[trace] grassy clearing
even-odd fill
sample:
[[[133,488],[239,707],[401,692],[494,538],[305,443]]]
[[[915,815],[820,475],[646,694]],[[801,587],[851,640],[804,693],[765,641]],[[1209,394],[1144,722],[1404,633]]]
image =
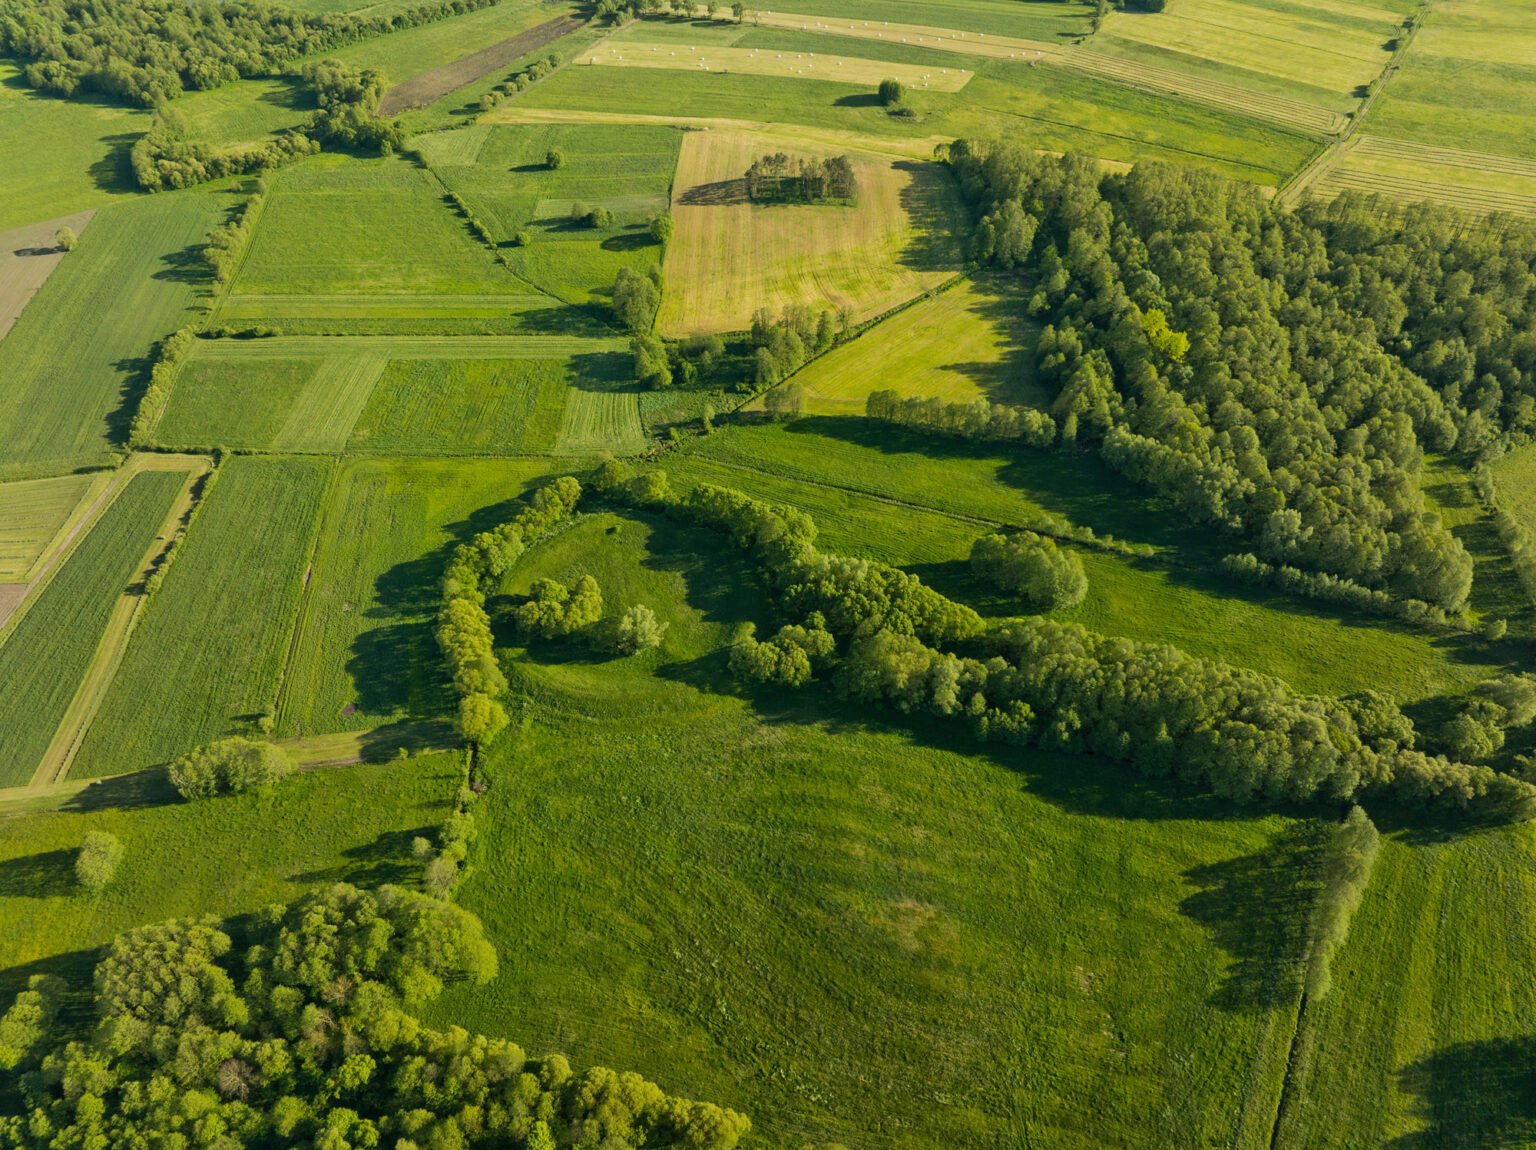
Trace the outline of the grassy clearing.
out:
[[[553,448],[560,429],[567,388],[566,365],[559,361],[531,360],[498,361],[492,360],[438,361],[396,361],[384,372],[347,445],[351,451],[424,453],[442,455],[541,453]]]
[[[1294,190],[1328,200],[1346,190],[1375,193],[1413,202],[1426,200],[1447,204],[1472,213],[1500,211],[1536,216],[1536,161],[1392,140],[1363,134],[1353,137],[1352,145],[1338,152]]]
[[[96,650],[104,626],[163,522],[186,478],[179,472],[151,472],[134,477],[94,525],[23,616],[12,626],[0,648],[0,680],[9,686],[0,696],[0,729],[6,732],[0,763],[0,785],[18,785],[29,782]]]
[[[235,448],[261,449],[271,445],[294,402],[319,367],[319,358],[271,357],[253,361],[194,357],[182,368],[155,433],[156,443],[168,446],[223,446]]]
[[[540,9],[529,9],[524,17],[532,26],[490,46],[418,75],[391,88],[380,102],[380,116],[393,117],[408,109],[429,105],[488,74],[505,68],[520,58],[545,46],[581,26],[581,21],[569,14],[541,20],[548,13]]]
[[[567,455],[588,455],[606,451],[617,455],[634,454],[644,449],[646,442],[640,419],[638,397],[632,392],[593,391],[572,387],[567,393],[555,453]]]
[[[95,211],[86,211],[63,217],[0,232],[0,340],[7,333],[32,297],[62,261],[65,254],[56,244],[56,233],[66,226],[78,235],[91,221]]]
[[[662,251],[645,230],[651,218],[666,211],[683,134],[663,126],[551,125],[520,129],[497,125],[482,138],[451,133],[425,151],[443,182],[464,198],[497,241],[517,274],[567,302],[585,303],[604,296],[622,267],[643,269],[661,260]],[[611,227],[596,230],[570,221],[572,203],[606,207],[615,215]],[[565,164],[550,170],[544,160],[551,149],[563,152]],[[511,246],[518,232],[526,232],[533,242],[527,247]]]
[[[895,315],[853,341],[817,359],[794,378],[807,391],[807,410],[814,415],[862,415],[869,393],[886,387],[906,396],[936,396],[954,402],[983,398],[1002,403],[1042,403],[1045,397],[1033,379],[1034,326],[1019,319],[1019,303],[1001,282],[970,280]]]
[[[1305,1078],[1275,1145],[1285,1150],[1318,1145],[1487,1147],[1527,1145],[1531,1138],[1530,1102],[1536,1091],[1532,1076],[1536,1007],[1522,990],[1535,975],[1536,929],[1530,910],[1536,889],[1536,836],[1529,825],[1445,839],[1422,839],[1409,833],[1383,841],[1363,905],[1354,917],[1347,943],[1332,962],[1334,989],[1325,1001],[1307,1010]]]
[[[1527,446],[1508,453],[1492,464],[1491,469],[1499,486],[1500,505],[1506,509],[1530,531],[1536,534],[1536,447]]]
[[[364,729],[403,718],[448,713],[455,698],[442,676],[442,661],[433,634],[433,620],[440,602],[438,584],[449,547],[478,531],[492,528],[511,514],[508,502],[524,494],[527,484],[551,470],[549,461],[492,459],[476,461],[355,459],[344,462],[329,495],[290,668],[284,680],[279,729],[285,736]]]
[[[150,112],[102,102],[60,99],[36,94],[23,83],[19,66],[8,60],[0,60],[0,154],[7,159],[0,171],[0,231],[97,207],[137,194],[128,158],[133,141],[150,126]]]
[[[1405,702],[1461,690],[1499,668],[1474,640],[1440,638],[1368,617],[1343,614],[1308,601],[1234,585],[1183,564],[1215,562],[1218,549],[1163,507],[1091,459],[1050,453],[988,451],[882,428],[858,439],[860,421],[828,419],[718,433],[664,464],[676,486],[707,480],[801,507],[815,518],[826,550],[889,561],[916,571],[927,582],[992,614],[1017,614],[1017,604],[992,594],[968,575],[971,542],[995,528],[957,515],[1019,526],[1046,511],[1104,534],[1157,545],[1173,566],[1080,550],[1091,586],[1083,605],[1057,616],[1101,632],[1174,645],[1190,652],[1277,675],[1302,691],[1343,694],[1371,686]],[[838,434],[815,434],[818,426]]]
[[[856,205],[755,205],[746,199],[741,177],[766,145],[749,132],[710,131],[689,134],[684,142],[672,207],[678,230],[667,251],[668,286],[657,325],[671,335],[745,329],[758,308],[780,309],[795,302],[830,308],[849,307],[858,320],[876,315],[939,284],[960,270],[963,259],[959,238],[964,216],[954,185],[937,165],[853,155],[860,192]]]
[[[87,475],[71,475],[48,479],[0,484],[0,582],[27,582],[35,565],[70,520],[89,490],[96,486],[94,477]]]
[[[1532,606],[1494,523],[1485,510],[1464,468],[1443,460],[1428,460],[1425,465],[1421,481],[1428,505],[1441,516],[1442,521],[1462,543],[1474,560],[1474,580],[1469,602],[1474,614],[1481,620],[1504,618],[1516,634],[1536,637],[1536,619],[1532,613]]]
[[[709,46],[696,52],[685,51],[680,44],[634,41],[583,55],[576,65],[583,69],[596,66],[606,67],[714,71],[739,74],[798,78],[802,80],[878,86],[884,78],[894,77],[911,87],[947,92],[961,91],[975,73],[953,66],[937,69],[931,74],[915,72],[911,66],[884,59],[868,58],[833,52],[822,58],[819,70],[814,53],[774,52],[770,50]]]
[[[175,101],[175,110],[186,119],[189,138],[222,149],[261,143],[274,134],[300,125],[314,106],[314,97],[296,79],[269,78],[237,81],[213,89],[186,93]]]
[[[235,294],[323,294],[342,295],[413,292],[446,294],[525,293],[529,290],[506,272],[446,204],[441,186],[429,173],[403,159],[359,160],[344,156],[321,155],[280,172],[232,289]]]
[[[1224,916],[1249,893],[1241,880],[1293,827],[1277,816],[1253,818],[1083,762],[1016,753],[1006,764],[946,741],[941,732],[892,726],[830,705],[821,689],[749,701],[700,689],[718,683],[731,627],[760,605],[748,571],[685,527],[599,515],[584,520],[525,557],[512,589],[537,576],[592,571],[612,607],[647,602],[671,624],[661,649],[634,659],[595,658],[561,643],[514,655],[515,690],[527,695],[522,724],[484,758],[492,779],[473,871],[458,896],[518,958],[490,988],[449,991],[432,1017],[525,1036],[530,1045],[621,1063],[748,1111],[764,1145],[797,1146],[814,1139],[899,1148],[997,1144],[1081,1147],[1148,1143],[1262,1146],[1279,1092],[1295,995],[1280,982],[1273,930],[1256,939],[1228,930]],[[1284,887],[1264,907],[1285,928]]]
[[[77,247],[46,281],[0,346],[0,475],[67,469],[106,462],[111,444],[125,440],[128,418],[147,374],[147,358],[154,342],[184,323],[205,279],[198,250],[238,197],[225,182],[191,190],[159,194],[99,211]]]
[[[232,459],[221,470],[159,592],[149,605],[72,768],[72,777],[97,777],[161,764],[258,716],[277,696],[330,465],[316,460],[244,456]]]
[[[411,839],[442,820],[459,782],[455,755],[307,773],[271,790],[191,803],[180,802],[161,776],[137,776],[99,783],[82,791],[61,810],[0,819],[0,945],[0,1000],[10,1001],[32,974],[45,971],[79,977],[86,986],[99,949],[120,931],[170,917],[247,914],[321,884],[344,880],[365,885],[412,881],[420,868],[409,857]],[[74,856],[86,833],[99,830],[117,835],[127,851],[115,881],[100,895],[87,895],[73,881]]]

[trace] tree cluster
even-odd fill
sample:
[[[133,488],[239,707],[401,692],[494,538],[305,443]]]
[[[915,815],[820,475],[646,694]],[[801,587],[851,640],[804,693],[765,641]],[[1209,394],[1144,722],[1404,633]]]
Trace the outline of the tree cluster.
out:
[[[1356,582],[1326,573],[1308,572],[1292,566],[1269,564],[1250,553],[1223,556],[1217,567],[1220,572],[1241,582],[1344,606],[1351,609],[1399,619],[1413,624],[1445,626],[1449,620],[1445,609],[1417,599],[1392,596],[1383,591],[1366,587]]]
[[[185,327],[162,340],[156,351],[150,373],[150,381],[130,423],[129,446],[139,447],[148,443],[151,431],[169,397],[176,375],[191,346],[194,335],[193,328]]]
[[[750,624],[732,645],[729,656],[729,669],[734,676],[741,680],[792,687],[802,687],[816,672],[828,666],[836,650],[836,642],[821,615],[813,612],[802,625],[784,625],[770,640],[759,642],[755,637],[755,628]]]
[[[48,1038],[68,985],[56,975],[40,974],[30,976],[26,990],[21,992],[11,1006],[0,1018],[0,1071],[12,1072]]]
[[[496,106],[504,98],[522,91],[554,71],[561,65],[558,55],[551,54],[546,57],[538,59],[496,86],[492,91],[481,98],[481,107],[487,109]],[[554,169],[563,165],[565,158],[560,149],[552,149],[546,154],[547,166]]]
[[[406,136],[397,120],[378,118],[377,111],[387,85],[384,75],[375,69],[356,69],[338,60],[326,59],[305,65],[301,76],[314,90],[319,110],[310,115],[307,122],[307,132],[322,143],[340,148],[372,151],[381,154],[391,154],[403,146]]]
[[[218,794],[237,793],[253,788],[273,785],[292,773],[294,765],[287,753],[273,743],[232,736],[200,747],[175,760],[168,769],[170,781],[179,794],[188,799],[208,798]]]
[[[812,203],[829,201],[850,202],[857,198],[858,186],[852,163],[846,155],[824,159],[793,157],[781,152],[755,159],[745,174],[744,181],[748,198],[757,203]]]
[[[973,546],[970,559],[972,572],[979,578],[1021,598],[1035,610],[1046,611],[1072,608],[1080,604],[1086,595],[1088,583],[1081,561],[1075,553],[1059,548],[1053,539],[1027,530],[1006,536],[994,534],[978,539]]]
[[[528,598],[517,607],[515,616],[519,629],[532,638],[549,639],[587,632],[602,618],[603,597],[596,579],[589,574],[583,574],[568,586],[554,579],[544,578],[533,581]]]
[[[148,191],[181,188],[228,176],[264,172],[320,150],[320,143],[300,131],[288,131],[262,143],[218,152],[208,143],[189,141],[184,119],[175,108],[156,108],[150,129],[132,146],[130,160],[137,186]]]
[[[795,371],[809,359],[831,348],[837,338],[837,318],[830,309],[817,310],[806,304],[787,305],[777,317],[769,308],[760,308],[754,313],[750,336],[756,358],[755,378],[758,386],[777,384]]]
[[[94,1009],[98,1024],[90,1038],[65,1040],[45,1033],[53,987],[37,984],[0,1021],[0,1050],[17,1050],[25,1114],[0,1119],[0,1147],[34,1150],[97,1147],[312,1147],[323,1150],[389,1146],[395,1150],[468,1150],[476,1147],[577,1145],[627,1150],[650,1145],[732,1150],[751,1127],[747,1118],[718,1106],[672,1097],[638,1076],[595,1067],[577,1075],[562,1055],[531,1058],[510,1040],[424,1026],[413,1012],[438,997],[447,982],[485,983],[496,974],[496,957],[476,918],[451,903],[387,886],[373,893],[340,883],[254,916],[239,945],[211,920],[174,920],[129,931],[115,939],[96,969]]]
[[[873,391],[866,400],[866,413],[868,417],[904,426],[934,431],[963,438],[988,441],[1017,440],[1031,447],[1043,449],[1056,444],[1058,429],[1050,414],[1032,407],[998,404],[982,399],[965,402],[948,402],[939,397],[902,397],[893,389]]]
[[[1443,723],[1438,733],[1440,747],[1449,755],[1470,762],[1484,762],[1505,748],[1506,732],[1528,726],[1536,716],[1536,675],[1509,673],[1479,683],[1473,697],[1464,702],[1455,715]]]
[[[660,265],[653,265],[647,273],[642,274],[629,267],[621,268],[617,274],[612,294],[614,310],[623,328],[638,335],[650,331],[664,291],[664,278]]]
[[[508,719],[497,698],[506,690],[506,681],[496,661],[484,586],[502,578],[529,543],[543,536],[568,517],[581,497],[581,487],[573,477],[561,477],[536,492],[529,506],[510,521],[455,548],[443,575],[436,636],[460,703],[456,727],[461,737],[470,742],[489,742],[506,727]]]
[[[1048,321],[1038,344],[1040,378],[1057,392],[1052,410],[1064,441],[1094,445],[1111,465],[1162,493],[1193,519],[1244,535],[1265,562],[1315,570],[1455,611],[1467,601],[1472,560],[1425,504],[1418,480],[1424,449],[1445,450],[1459,442],[1467,395],[1427,383],[1402,340],[1407,311],[1437,307],[1429,298],[1414,300],[1387,281],[1404,269],[1366,256],[1392,235],[1364,227],[1357,211],[1291,213],[1263,199],[1257,191],[1204,171],[1154,163],[1111,174],[1081,156],[1049,157],[1006,143],[956,142],[947,154],[964,192],[983,219],[980,256],[1026,269],[1034,286],[1028,308]],[[1507,238],[1493,254],[1500,284],[1535,283],[1522,241]],[[1513,391],[1533,384],[1513,335],[1508,340]]]
[[[23,72],[28,86],[69,98],[77,92],[97,92],[149,108],[174,98],[183,91],[212,89],[238,79],[276,74],[288,63],[376,35],[412,27],[485,7],[497,0],[431,0],[385,17],[339,13],[311,14],[256,0],[228,0],[219,4],[189,5],[178,0],[0,0],[0,53],[28,61]]]
[[[1322,887],[1316,898],[1308,926],[1308,940],[1304,986],[1308,998],[1316,1002],[1326,996],[1331,986],[1331,967],[1333,956],[1346,939],[1350,922],[1362,899],[1374,865],[1379,845],[1379,835],[1375,826],[1359,806],[1352,806],[1342,823],[1333,828],[1322,855],[1321,869]]]
[[[261,186],[236,209],[228,222],[212,231],[202,253],[216,284],[227,284],[247,243],[253,219],[261,207],[266,189],[263,181]]]

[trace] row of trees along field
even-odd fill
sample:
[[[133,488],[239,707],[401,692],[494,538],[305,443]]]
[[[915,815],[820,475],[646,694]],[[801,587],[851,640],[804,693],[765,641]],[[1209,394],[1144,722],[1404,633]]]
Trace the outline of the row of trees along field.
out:
[[[0,0],[0,53],[24,60],[27,85],[67,97],[81,91],[101,93],[150,108],[187,90],[207,90],[242,78],[275,74],[290,62],[363,39],[491,6],[499,0],[430,0],[390,15],[312,14],[254,0],[230,0],[217,4],[188,4],[180,0]]]
[[[777,203],[782,202],[812,203],[825,200],[850,201],[857,197],[858,187],[852,164],[845,155],[823,159],[796,157],[783,153],[775,153],[758,157],[745,172],[744,182],[748,197],[755,202]]]
[[[412,1012],[434,1000],[449,981],[486,982],[496,974],[497,958],[476,917],[448,902],[387,885],[374,893],[341,883],[260,913],[242,928],[239,945],[212,920],[171,920],[120,934],[95,970],[94,1028],[78,1039],[55,1026],[66,988],[59,979],[40,975],[0,1021],[0,1063],[16,1076],[26,1112],[0,1119],[0,1147],[34,1150],[97,1147],[311,1147],[326,1150],[389,1146],[397,1150],[463,1150],[468,1146],[593,1147],[685,1146],[705,1150],[731,1150],[751,1127],[746,1117],[718,1106],[672,1097],[636,1074],[593,1068],[577,1075],[560,1054],[532,1059],[510,1040],[424,1026]]]
[[[768,641],[776,650],[764,654],[756,637],[744,636],[731,664],[766,681],[799,686],[825,667],[842,696],[967,722],[983,740],[1076,753],[1090,753],[1130,763],[1146,774],[1202,782],[1220,795],[1242,801],[1340,801],[1369,793],[1526,819],[1536,813],[1536,786],[1508,774],[1417,750],[1415,726],[1391,701],[1368,690],[1343,699],[1301,695],[1277,679],[1158,645],[1099,635],[1076,625],[1029,617],[988,624],[974,611],[939,594],[906,572],[872,561],[827,555],[814,549],[815,523],[795,507],[773,506],[731,489],[701,483],[681,499],[673,497],[663,471],[630,477],[624,464],[611,460],[593,480],[605,496],[719,530],[758,561],[781,617],[795,621]],[[989,571],[996,557],[989,551],[978,558]]]
[[[1029,312],[1047,321],[1038,346],[1040,377],[1057,391],[1054,409],[1064,440],[1095,445],[1111,465],[1169,497],[1193,518],[1239,532],[1264,561],[1329,573],[1454,611],[1467,601],[1472,560],[1425,503],[1418,481],[1424,450],[1488,453],[1536,432],[1536,224],[1500,218],[1486,223],[1431,206],[1389,210],[1350,196],[1290,213],[1273,205],[1252,188],[1194,168],[1145,163],[1125,173],[1107,173],[1085,156],[1049,157],[1006,143],[961,140],[949,147],[947,157],[978,217],[975,256],[1024,273],[1030,285]]]

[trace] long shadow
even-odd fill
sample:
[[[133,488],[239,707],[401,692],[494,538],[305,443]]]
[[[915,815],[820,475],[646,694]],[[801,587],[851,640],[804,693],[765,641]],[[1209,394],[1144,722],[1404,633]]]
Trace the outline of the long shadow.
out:
[[[899,201],[911,224],[911,239],[897,258],[901,266],[920,273],[951,271],[960,272],[964,259],[964,237],[956,234],[964,216],[957,187],[947,168],[935,162],[902,160],[892,166],[911,177],[900,190]]]
[[[182,801],[164,769],[157,768],[98,780],[74,795],[60,807],[65,811],[84,813],[113,809],[132,809],[166,805]]]
[[[878,92],[868,92],[845,95],[838,98],[832,102],[834,107],[874,107],[882,104]]]
[[[694,186],[683,191],[678,197],[678,203],[688,206],[728,206],[749,203],[745,178],[734,178]]]
[[[59,849],[0,861],[0,896],[43,899],[69,895],[79,889],[74,876],[74,866],[78,851],[73,849]]]
[[[150,275],[154,279],[183,283],[206,288],[211,287],[213,279],[204,254],[205,244],[193,244],[161,256],[161,262],[164,266]]]
[[[435,842],[437,827],[428,825],[412,829],[383,832],[371,842],[343,850],[342,857],[348,861],[329,867],[289,875],[289,881],[300,883],[324,882],[328,883],[343,882],[362,887],[373,888],[387,884],[402,884],[414,880],[421,871],[421,863],[413,856],[412,843],[418,836]]]
[[[1427,1129],[1400,1137],[1389,1144],[1395,1150],[1430,1150],[1436,1148],[1471,1150],[1529,1146],[1536,1142],[1536,1036],[1464,1042],[1445,1047],[1401,1069],[1397,1076],[1400,1089],[1415,1097],[1419,1111],[1428,1124]]]
[[[638,230],[631,230],[627,233],[606,238],[598,245],[602,250],[616,252],[633,252],[652,246],[656,246],[656,242],[644,227],[637,225]]]
[[[1184,878],[1200,890],[1181,901],[1180,912],[1208,929],[1217,945],[1234,959],[1211,1000],[1214,1005],[1234,1011],[1266,1010],[1294,999],[1300,988],[1306,922],[1316,892],[1312,883],[1318,864],[1318,851],[1326,828],[1314,821],[1283,831],[1261,852],[1186,870]]]
[[[140,133],[115,133],[102,138],[109,150],[87,168],[87,174],[99,190],[116,193],[126,193],[136,190],[131,159],[132,147],[140,137]]]
[[[109,439],[115,443],[123,444],[127,442],[133,418],[148,387],[153,360],[150,355],[140,357],[124,358],[112,362],[111,366],[121,377],[117,406],[105,417]]]

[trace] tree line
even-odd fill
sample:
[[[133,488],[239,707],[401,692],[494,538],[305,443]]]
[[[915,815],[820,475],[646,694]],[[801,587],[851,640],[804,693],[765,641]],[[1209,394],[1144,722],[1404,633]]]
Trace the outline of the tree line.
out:
[[[373,892],[338,883],[253,915],[236,937],[211,919],[178,919],[133,929],[115,938],[94,970],[93,1028],[77,1038],[54,1027],[66,987],[57,977],[37,976],[0,1019],[0,1067],[17,1076],[25,1112],[0,1119],[0,1147],[30,1150],[112,1147],[313,1147],[324,1150],[388,1146],[398,1150],[463,1150],[468,1146],[593,1147],[685,1146],[705,1150],[733,1150],[752,1124],[733,1110],[669,1095],[638,1075],[594,1067],[577,1074],[561,1054],[531,1057],[515,1043],[454,1028],[438,1032],[416,1017],[451,982],[486,984],[497,972],[497,957],[477,918],[449,902],[388,885]]]
[[[1498,222],[1477,239],[1439,208],[1403,212],[1379,222],[1356,199],[1290,213],[1216,174],[1155,163],[1112,174],[1082,156],[1049,157],[1003,142],[961,140],[948,149],[948,160],[978,215],[976,257],[1029,275],[1028,311],[1046,321],[1037,349],[1039,377],[1057,393],[1052,408],[1063,441],[1093,446],[1115,468],[1160,492],[1193,519],[1239,534],[1265,562],[1323,572],[1455,612],[1464,606],[1471,581],[1472,560],[1426,504],[1418,481],[1424,450],[1482,450],[1488,435],[1525,436],[1536,382],[1527,341],[1492,318],[1502,306],[1518,321],[1536,312],[1536,227]],[[1444,365],[1465,345],[1460,376]],[[1426,264],[1457,271],[1416,272]]]
[[[856,176],[851,162],[846,155],[821,159],[791,156],[784,153],[773,153],[756,158],[745,173],[744,184],[749,200],[760,203],[812,203],[831,200],[849,202],[857,199],[858,189]]]
[[[1238,802],[1337,802],[1371,794],[1526,819],[1536,813],[1536,786],[1483,765],[1456,761],[1418,749],[1413,723],[1389,700],[1369,690],[1344,698],[1300,695],[1279,679],[1189,655],[1170,646],[1099,635],[1078,626],[1034,617],[987,623],[973,611],[926,587],[916,577],[881,563],[822,554],[814,548],[815,524],[804,512],[705,483],[674,497],[663,472],[653,472],[603,486],[610,497],[717,530],[754,556],[778,614],[795,622],[770,640],[776,651],[762,654],[755,636],[746,637],[731,663],[769,681],[798,686],[825,666],[835,689],[845,697],[966,722],[981,740],[1117,759],[1155,777],[1178,776]],[[1517,709],[1501,702],[1500,722],[1512,722]],[[833,636],[838,647],[828,652],[820,632]]]

